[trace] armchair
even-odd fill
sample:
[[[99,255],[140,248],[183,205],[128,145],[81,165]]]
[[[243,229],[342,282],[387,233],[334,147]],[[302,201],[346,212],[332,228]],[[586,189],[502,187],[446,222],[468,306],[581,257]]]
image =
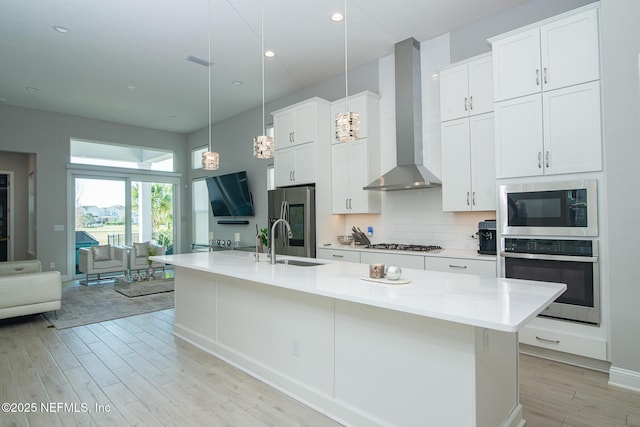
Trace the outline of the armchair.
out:
[[[89,281],[89,275],[97,275],[97,281],[101,280],[101,275],[105,273],[127,272],[127,254],[126,248],[118,246],[113,246],[108,244],[79,249],[79,271],[86,274],[86,279],[83,284],[88,285]]]
[[[129,257],[129,266],[130,270],[144,270],[150,267],[155,268],[162,268],[164,271],[165,264],[160,262],[154,261],[149,265],[148,261],[148,257],[150,254],[155,255],[165,255],[166,249],[164,246],[158,245],[148,241],[140,243],[134,243],[130,250]]]

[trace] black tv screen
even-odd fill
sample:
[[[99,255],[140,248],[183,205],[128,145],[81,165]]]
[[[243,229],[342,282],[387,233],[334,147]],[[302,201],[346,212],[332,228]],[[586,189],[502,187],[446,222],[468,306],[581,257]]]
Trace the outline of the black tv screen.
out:
[[[247,175],[246,171],[205,178],[207,185],[212,211],[214,216],[254,216],[253,201],[248,186]]]

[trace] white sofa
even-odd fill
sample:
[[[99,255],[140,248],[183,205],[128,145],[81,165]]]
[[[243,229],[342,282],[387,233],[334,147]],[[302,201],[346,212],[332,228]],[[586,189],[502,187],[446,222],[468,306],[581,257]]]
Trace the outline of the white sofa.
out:
[[[128,268],[127,257],[127,252],[126,248],[119,246],[103,245],[86,248],[79,248],[79,271],[86,274],[86,280],[80,283],[87,285],[89,282],[89,275],[97,275],[97,280],[101,280],[101,275],[107,273],[126,272]]]
[[[8,318],[57,310],[61,309],[61,277],[58,271],[41,272],[41,263],[37,260],[0,262],[0,319]]]

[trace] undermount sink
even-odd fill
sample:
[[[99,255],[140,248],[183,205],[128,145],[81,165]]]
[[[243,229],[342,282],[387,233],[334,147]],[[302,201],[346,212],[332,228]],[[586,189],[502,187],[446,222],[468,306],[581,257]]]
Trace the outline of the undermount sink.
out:
[[[298,266],[305,267],[309,267],[313,266],[324,265],[321,263],[313,262],[300,260],[284,259],[282,260],[277,260],[276,263],[281,264]]]

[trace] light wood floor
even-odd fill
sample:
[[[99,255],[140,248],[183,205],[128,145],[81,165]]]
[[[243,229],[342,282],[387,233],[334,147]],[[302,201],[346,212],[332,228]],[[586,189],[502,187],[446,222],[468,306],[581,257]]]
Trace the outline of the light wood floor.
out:
[[[219,360],[172,336],[173,309],[59,331],[51,328],[40,315],[14,321],[0,321],[0,403],[37,403],[37,411],[29,413],[0,413],[0,426],[71,426],[110,425],[249,426],[338,426],[335,422]],[[640,426],[640,394],[607,386],[606,374],[523,355],[521,359],[521,400],[528,426]],[[43,414],[42,402],[60,402],[77,406]],[[97,410],[96,405],[110,408],[110,412]]]

